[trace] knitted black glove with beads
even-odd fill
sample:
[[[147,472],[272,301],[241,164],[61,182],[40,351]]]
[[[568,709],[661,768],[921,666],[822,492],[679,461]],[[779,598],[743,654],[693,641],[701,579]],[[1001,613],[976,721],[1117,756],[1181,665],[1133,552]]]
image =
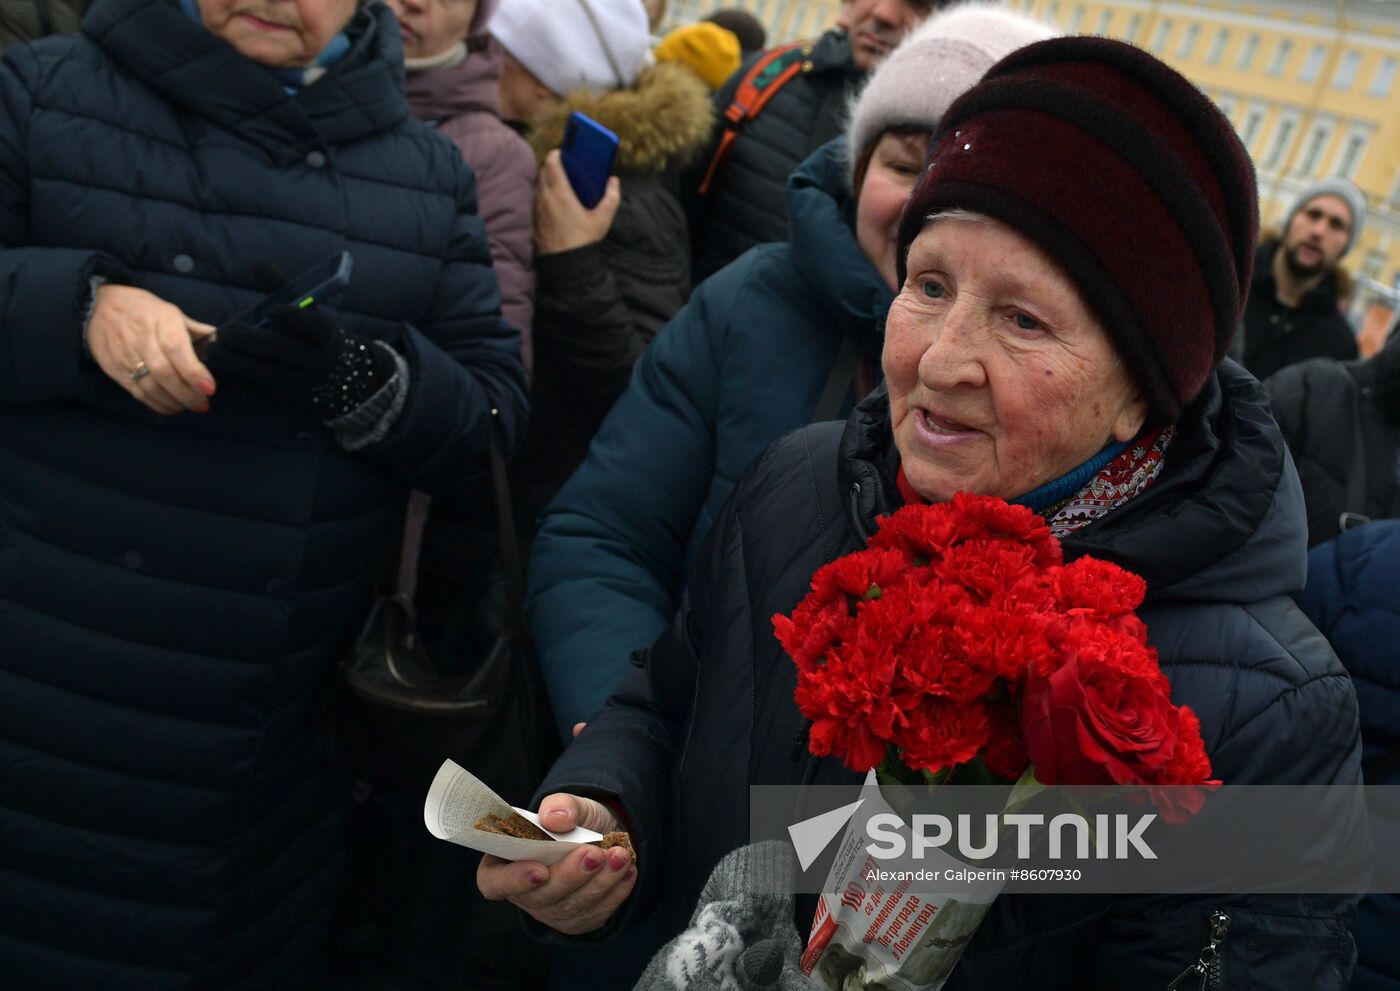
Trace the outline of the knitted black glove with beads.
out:
[[[397,368],[391,352],[366,338],[347,333],[322,311],[284,306],[273,310],[264,328],[235,324],[222,327],[207,350],[207,362],[216,375],[229,374],[260,385],[294,404],[307,408],[325,422],[333,421],[361,407],[386,384]]]

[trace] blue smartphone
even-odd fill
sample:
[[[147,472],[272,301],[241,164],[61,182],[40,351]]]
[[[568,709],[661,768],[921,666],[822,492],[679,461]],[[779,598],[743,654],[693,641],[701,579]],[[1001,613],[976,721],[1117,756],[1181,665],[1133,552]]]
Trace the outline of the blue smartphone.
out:
[[[594,208],[604,195],[619,143],[617,135],[582,113],[574,112],[568,118],[561,148],[562,163],[574,191],[583,205],[589,209]]]
[[[349,251],[341,251],[295,277],[251,307],[224,322],[228,324],[236,323],[256,327],[265,327],[273,309],[287,305],[303,308],[312,307],[348,285],[353,267],[353,259]]]

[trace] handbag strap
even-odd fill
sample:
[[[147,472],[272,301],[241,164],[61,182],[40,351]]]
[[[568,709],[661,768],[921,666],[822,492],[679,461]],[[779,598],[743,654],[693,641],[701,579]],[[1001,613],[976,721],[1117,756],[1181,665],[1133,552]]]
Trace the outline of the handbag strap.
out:
[[[489,450],[492,487],[495,506],[499,547],[505,582],[507,621],[513,638],[519,646],[527,642],[528,634],[524,610],[524,571],[514,519],[512,498],[500,434],[498,411],[492,408],[491,432]]]
[[[510,487],[501,438],[498,410],[492,408],[489,441],[489,462],[499,548],[505,581],[507,620],[513,639],[522,645],[525,641],[527,629],[524,617],[524,577],[518,539],[514,524]],[[422,544],[432,498],[425,493],[415,490],[410,493],[407,505],[396,590],[405,601],[414,602]]]
[[[421,549],[431,498],[425,493],[415,490],[410,493],[407,505],[399,567],[395,591],[408,603],[415,599]]]

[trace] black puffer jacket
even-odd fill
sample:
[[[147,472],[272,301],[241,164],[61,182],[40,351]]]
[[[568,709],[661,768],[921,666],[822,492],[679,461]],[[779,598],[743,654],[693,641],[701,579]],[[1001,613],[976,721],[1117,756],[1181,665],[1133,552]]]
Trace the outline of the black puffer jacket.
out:
[[[1274,413],[1297,465],[1307,505],[1310,548],[1339,535],[1341,514],[1345,511],[1376,519],[1400,517],[1400,340],[1399,336],[1370,361],[1344,363],[1322,358],[1288,367],[1266,381]]]
[[[748,842],[750,784],[847,783],[860,779],[836,760],[790,755],[801,718],[793,703],[795,669],[773,637],[771,616],[792,611],[819,566],[862,546],[877,517],[899,504],[891,474],[887,399],[882,389],[860,405],[847,424],[813,425],[778,442],[756,463],[713,528],[677,620],[554,767],[538,794],[561,791],[616,798],[630,819],[640,870],[636,889],[613,924],[625,928],[660,899],[670,935],[683,928],[710,871],[725,853]],[[1173,687],[1173,700],[1197,711],[1216,775],[1229,783],[1357,783],[1360,757],[1356,700],[1351,683],[1330,648],[1287,595],[1304,584],[1303,506],[1296,476],[1258,381],[1228,364],[1183,415],[1163,473],[1146,494],[1064,541],[1067,557],[1095,554],[1146,577],[1149,597],[1140,612]],[[1347,924],[1356,899],[1344,897],[1170,899],[1009,895],[998,899],[948,983],[947,989],[1163,989],[1195,958],[1210,904],[1227,904],[1233,921],[1224,957],[1230,989],[1344,989],[1355,956]]]
[[[1279,301],[1272,263],[1279,244],[1275,241],[1265,243],[1257,250],[1248,300],[1242,325],[1242,364],[1261,380],[1271,376],[1281,369],[1308,359],[1322,357],[1351,361],[1358,356],[1355,333],[1339,308],[1338,274],[1330,273],[1293,308]]]
[[[568,115],[578,110],[619,135],[616,169],[621,181],[622,202],[605,240],[561,253],[536,256],[537,291],[534,332],[536,412],[522,461],[527,475],[527,511],[537,514],[583,460],[592,437],[615,400],[626,387],[633,365],[655,335],[687,301],[691,287],[687,223],[674,188],[680,171],[700,153],[714,125],[708,92],[697,76],[681,65],[663,63],[642,71],[632,88],[601,93],[578,91],[532,128],[528,137],[540,160],[561,143]]]
[[[832,29],[803,51],[802,71],[768,101],[757,118],[745,123],[705,197],[699,198],[697,190],[719,138],[698,161],[698,174],[689,175],[682,191],[688,200],[693,245],[695,282],[699,282],[758,244],[788,240],[786,184],[791,173],[814,152],[845,130],[848,100],[865,76],[853,62],[850,43],[844,32]],[[723,116],[753,60],[747,61],[715,96],[716,111]]]
[[[402,90],[400,35],[387,7],[369,6],[350,25],[351,51],[298,97],[166,0],[98,0],[78,34],[11,48],[0,69],[0,648],[0,984],[29,991],[301,988],[317,964],[339,884],[341,790],[326,755],[322,730],[339,660],[365,615],[374,565],[411,484],[440,493],[470,487],[484,471],[491,408],[499,409],[509,438],[521,434],[526,405],[518,335],[503,323],[471,177],[451,144],[409,117]],[[357,455],[343,452],[322,424],[224,375],[207,415],[156,416],[81,357],[81,331],[92,272],[102,270],[170,301],[197,319],[217,324],[257,300],[249,266],[260,258],[293,273],[343,248],[357,259],[350,286],[328,311],[349,330],[389,342],[408,362],[412,384],[402,413],[386,437]]]

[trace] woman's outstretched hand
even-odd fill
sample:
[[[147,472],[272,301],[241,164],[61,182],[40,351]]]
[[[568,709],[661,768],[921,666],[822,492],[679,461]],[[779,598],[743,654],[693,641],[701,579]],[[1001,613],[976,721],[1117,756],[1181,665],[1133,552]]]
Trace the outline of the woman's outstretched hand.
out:
[[[195,354],[194,343],[213,334],[215,327],[191,319],[178,308],[147,291],[131,286],[107,284],[97,287],[86,338],[89,353],[104,373],[133,397],[159,414],[172,415],[188,410],[206,412],[215,389],[215,378]]]
[[[507,862],[487,854],[478,866],[477,883],[482,895],[489,900],[507,900],[529,914],[540,923],[568,935],[580,935],[601,928],[629,896],[636,882],[637,868],[623,848],[601,849],[585,846],[551,867],[532,861]],[[539,810],[540,821],[550,832],[563,833],[579,826],[601,833],[615,832],[621,827],[615,815],[598,801],[566,794],[553,794],[542,800]]]

